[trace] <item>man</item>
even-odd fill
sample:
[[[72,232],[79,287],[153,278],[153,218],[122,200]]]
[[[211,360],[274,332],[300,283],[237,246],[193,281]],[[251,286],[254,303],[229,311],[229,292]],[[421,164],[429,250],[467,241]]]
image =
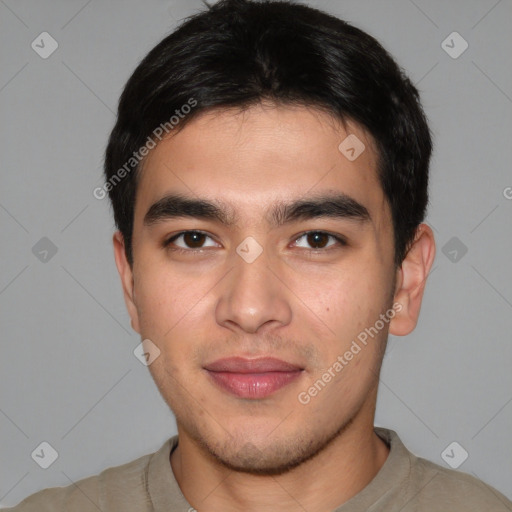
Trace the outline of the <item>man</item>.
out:
[[[115,256],[133,329],[140,333],[150,372],[177,420],[178,435],[167,441],[159,451],[66,487],[41,490],[10,510],[137,511],[368,511],[507,511],[512,503],[493,488],[467,474],[446,469],[409,453],[394,431],[373,426],[380,370],[388,334],[405,336],[416,327],[427,277],[435,256],[433,231],[423,222],[426,213],[431,137],[416,89],[383,48],[372,37],[342,21],[305,6],[288,3],[224,0],[188,20],[150,52],[128,81],[120,101],[117,123],[110,138],[105,161],[106,185],[94,193],[110,195],[118,231],[114,236]]]

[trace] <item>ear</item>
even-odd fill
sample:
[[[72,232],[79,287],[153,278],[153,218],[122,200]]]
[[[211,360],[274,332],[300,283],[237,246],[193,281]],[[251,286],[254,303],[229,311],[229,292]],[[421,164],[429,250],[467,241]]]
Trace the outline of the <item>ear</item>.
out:
[[[418,226],[414,241],[397,272],[397,279],[394,302],[401,304],[401,309],[396,309],[397,313],[390,323],[389,333],[393,335],[402,336],[406,335],[413,331],[417,324],[427,278],[435,257],[435,242],[432,230],[427,224],[422,223]]]
[[[138,316],[138,312],[135,301],[135,295],[133,273],[132,269],[126,257],[125,245],[123,236],[119,230],[113,236],[113,242],[115,261],[120,276],[123,289],[124,298],[127,309],[131,319],[131,325],[134,330],[140,334],[140,329]]]

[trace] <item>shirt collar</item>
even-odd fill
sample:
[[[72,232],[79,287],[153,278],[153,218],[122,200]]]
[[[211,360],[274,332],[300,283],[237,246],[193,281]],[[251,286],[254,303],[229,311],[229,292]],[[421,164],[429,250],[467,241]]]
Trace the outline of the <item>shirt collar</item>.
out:
[[[399,495],[404,493],[406,485],[400,485],[407,480],[411,468],[410,453],[401,441],[396,432],[392,430],[374,426],[375,433],[389,446],[390,451],[385,462],[377,474],[364,489],[341,506],[337,508],[335,512],[363,512],[378,511],[380,500],[388,498],[390,492],[399,493],[394,499],[399,504],[404,497]],[[158,451],[153,454],[149,462],[147,487],[155,512],[188,512],[194,510],[185,498],[174,476],[170,462],[170,455],[178,444],[178,436],[176,435],[167,440]]]

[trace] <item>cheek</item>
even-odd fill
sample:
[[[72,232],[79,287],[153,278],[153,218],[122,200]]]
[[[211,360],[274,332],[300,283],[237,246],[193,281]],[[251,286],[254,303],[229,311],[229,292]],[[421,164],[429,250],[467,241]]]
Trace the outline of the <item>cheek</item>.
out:
[[[348,263],[344,266],[330,269],[321,273],[307,272],[297,277],[294,287],[299,297],[304,298],[303,302],[321,318],[336,333],[348,332],[355,328],[364,328],[369,321],[373,323],[386,303],[388,285],[384,282],[382,270],[373,262],[366,265]]]
[[[388,286],[384,277],[384,273],[373,261],[373,266],[347,267],[346,271],[335,270],[323,282],[330,283],[310,296],[310,303],[315,305],[315,312],[329,329],[328,336],[322,336],[322,345],[318,345],[321,355],[322,368],[315,368],[315,379],[329,380],[329,374],[322,379],[323,372],[330,369],[336,376],[329,385],[330,391],[322,395],[324,398],[340,396],[347,398],[359,396],[371,383],[372,372],[378,368],[381,357],[381,349],[385,344],[389,322],[381,325],[380,315],[388,309]],[[375,324],[379,322],[376,329]]]
[[[175,330],[179,330],[181,323],[185,324],[190,321],[201,307],[201,298],[205,296],[208,289],[208,282],[191,277],[185,272],[180,272],[173,269],[169,265],[154,263],[149,263],[139,267],[135,284],[135,298],[141,327],[142,335],[150,338],[165,339],[172,335]]]

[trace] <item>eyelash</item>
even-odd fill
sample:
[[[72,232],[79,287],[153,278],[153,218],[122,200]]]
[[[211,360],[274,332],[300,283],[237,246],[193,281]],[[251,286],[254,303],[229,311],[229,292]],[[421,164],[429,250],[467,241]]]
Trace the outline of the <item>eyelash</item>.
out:
[[[199,230],[186,230],[173,235],[163,242],[163,247],[176,253],[187,253],[187,254],[200,252],[204,250],[204,248],[196,248],[184,249],[180,247],[170,247],[171,244],[182,235],[193,233],[204,235],[213,239],[211,236],[204,232]],[[311,231],[307,231],[302,233],[293,240],[296,241],[310,234],[324,234],[336,240],[340,246],[344,247],[348,245],[345,239],[342,237],[326,231],[313,230]],[[333,249],[333,245],[326,248],[314,249],[303,249],[307,252],[317,254],[320,252],[325,252]]]

